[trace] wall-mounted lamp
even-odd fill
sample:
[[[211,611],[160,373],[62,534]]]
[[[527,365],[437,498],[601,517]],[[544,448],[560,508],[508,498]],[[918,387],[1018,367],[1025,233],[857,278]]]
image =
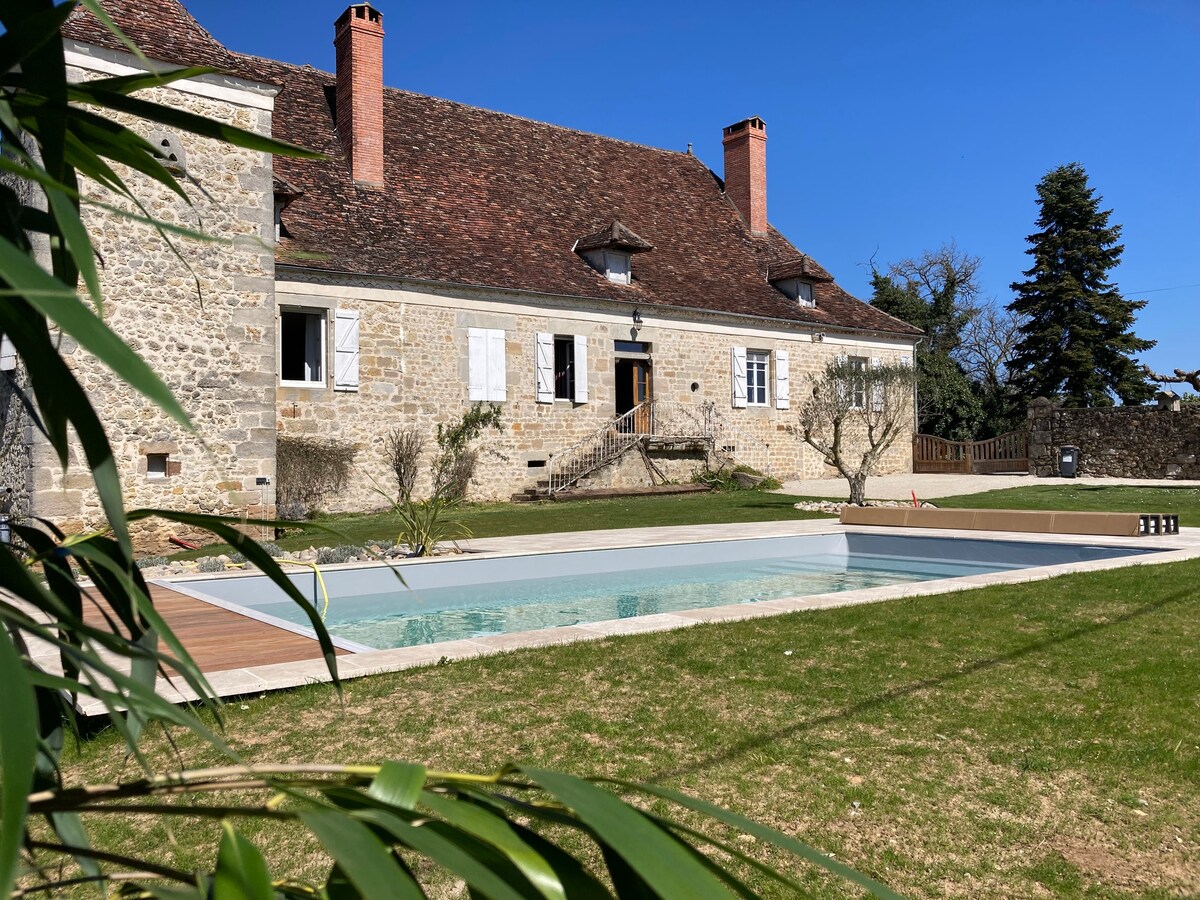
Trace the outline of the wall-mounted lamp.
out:
[[[634,329],[640,329],[643,325],[643,319],[639,310],[641,309],[635,308],[632,315]]]
[[[814,332],[812,336],[812,342],[823,342],[825,336],[825,332]]]

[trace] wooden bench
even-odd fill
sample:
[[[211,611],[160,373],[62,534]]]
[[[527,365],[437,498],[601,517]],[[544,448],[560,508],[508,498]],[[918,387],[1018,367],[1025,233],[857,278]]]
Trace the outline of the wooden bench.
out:
[[[1022,532],[1054,534],[1078,534],[1112,536],[1178,534],[1178,516],[1157,514],[977,509],[942,509],[907,507],[862,507],[847,505],[842,508],[840,520],[843,525],[858,525]]]

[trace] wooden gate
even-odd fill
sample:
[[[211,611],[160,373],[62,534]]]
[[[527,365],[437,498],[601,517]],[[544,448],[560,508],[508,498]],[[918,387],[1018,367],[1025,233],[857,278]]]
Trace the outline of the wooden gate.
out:
[[[918,434],[913,436],[913,473],[959,473],[974,474],[1027,473],[1029,469],[1028,452],[1028,431],[1021,430],[1006,433],[987,440],[959,442],[946,440],[935,436]]]

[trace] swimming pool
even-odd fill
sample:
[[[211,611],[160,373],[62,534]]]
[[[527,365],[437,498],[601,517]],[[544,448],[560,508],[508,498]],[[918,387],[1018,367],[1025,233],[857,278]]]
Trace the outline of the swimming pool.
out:
[[[1143,555],[1152,550],[1112,546],[853,533],[849,532],[483,558],[457,557],[407,562],[399,567],[408,588],[398,582],[393,567],[381,565],[325,571],[330,600],[326,624],[337,645],[352,652],[392,648],[674,612],[1062,564]],[[310,634],[304,613],[263,575],[243,575],[172,583],[174,589],[289,630]],[[312,571],[288,575],[319,607],[321,600]]]

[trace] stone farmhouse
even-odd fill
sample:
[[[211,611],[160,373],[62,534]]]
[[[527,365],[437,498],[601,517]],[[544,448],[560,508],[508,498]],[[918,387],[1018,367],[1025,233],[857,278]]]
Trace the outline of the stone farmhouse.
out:
[[[593,486],[689,476],[699,461],[694,438],[781,478],[821,475],[824,463],[789,430],[803,383],[837,353],[872,361],[909,361],[920,332],[847,294],[826,270],[768,225],[765,122],[755,116],[725,127],[723,179],[691,153],[651,148],[383,86],[383,15],[367,3],[351,5],[333,22],[336,73],[230,52],[173,0],[104,0],[108,12],[150,59],[169,67],[201,65],[221,70],[146,93],[154,99],[318,150],[323,161],[278,158],[147,125],[144,132],[191,181],[192,208],[169,193],[150,190],[147,206],[156,216],[213,232],[227,243],[183,246],[186,266],[152,230],[98,214],[91,220],[103,258],[109,322],[162,373],[195,420],[197,435],[187,434],[76,350],[72,359],[111,425],[129,504],[253,515],[273,512],[277,440],[299,434],[356,446],[351,482],[324,507],[341,511],[381,505],[375,486],[393,486],[383,444],[394,427],[417,427],[429,435],[479,401],[502,407],[503,431],[488,435],[472,498],[502,499],[546,479],[546,473],[602,437],[655,432],[652,455],[614,451],[586,479]],[[69,528],[96,524],[100,510],[83,472],[64,474],[32,435],[4,464],[22,505]],[[66,29],[67,60],[81,79],[134,72],[140,63],[86,12],[76,10]],[[908,470],[911,447],[902,437],[886,459],[891,471]]]

